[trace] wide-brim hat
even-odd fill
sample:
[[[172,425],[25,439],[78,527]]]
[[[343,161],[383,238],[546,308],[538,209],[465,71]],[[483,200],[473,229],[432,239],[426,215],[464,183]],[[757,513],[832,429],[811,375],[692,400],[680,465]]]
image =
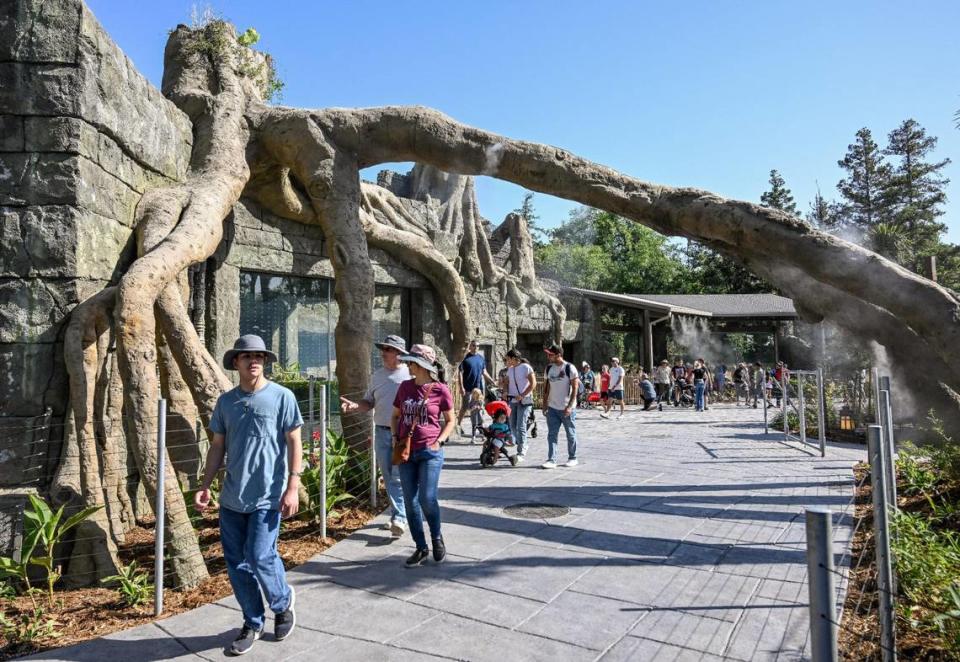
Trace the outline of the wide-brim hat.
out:
[[[382,349],[386,349],[390,348],[398,351],[402,354],[407,354],[406,343],[405,339],[397,335],[388,335],[380,342],[374,343],[377,348]]]
[[[248,352],[258,352],[267,355],[267,362],[277,362],[278,358],[275,353],[266,348],[264,341],[260,336],[253,334],[247,334],[238,338],[232,349],[226,351],[223,357],[223,367],[228,370],[236,370],[233,364],[234,359],[241,353]]]
[[[433,349],[426,345],[420,344],[416,344],[411,347],[409,352],[401,355],[398,360],[407,363],[415,363],[419,365],[435,376],[438,374],[438,367],[436,364],[436,355]]]

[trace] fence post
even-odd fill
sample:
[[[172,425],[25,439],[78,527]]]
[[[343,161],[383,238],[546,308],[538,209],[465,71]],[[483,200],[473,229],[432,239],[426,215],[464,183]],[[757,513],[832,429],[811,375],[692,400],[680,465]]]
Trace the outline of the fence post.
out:
[[[805,444],[807,441],[806,429],[805,408],[804,379],[804,374],[800,372],[797,373],[798,395],[798,405],[799,427],[801,442]]]
[[[880,392],[879,373],[878,368],[871,368],[871,398],[873,405],[874,423],[879,425],[881,420],[880,417]]]
[[[785,441],[789,439],[788,411],[787,400],[787,390],[789,383],[785,370],[781,370],[781,377],[780,384],[782,400],[782,406],[783,428]]]
[[[767,411],[768,407],[767,393],[766,389],[767,377],[765,372],[762,372],[761,377],[760,393],[763,400],[762,405],[764,421],[764,433],[765,435],[769,433],[768,413]]]
[[[157,452],[157,466],[155,505],[155,557],[154,580],[154,616],[157,617],[161,615],[163,608],[163,593],[165,530],[165,500],[164,495],[165,487],[166,433],[166,416],[167,404],[165,398],[159,398],[158,403]]]
[[[315,377],[311,375],[308,379],[308,446],[311,453],[315,450],[315,443],[313,439],[313,432],[315,428],[314,408],[315,402]]]
[[[892,411],[889,390],[880,390],[880,406],[882,431],[884,459],[886,470],[885,482],[887,490],[888,505],[892,508],[897,508],[896,475],[896,469],[894,459],[895,446],[893,436]]]
[[[370,460],[370,505],[373,510],[377,510],[377,467],[376,444],[376,426],[374,418],[371,415],[371,423],[370,446],[369,452]]]
[[[321,538],[326,539],[327,515],[327,439],[328,420],[327,401],[326,397],[327,393],[327,384],[319,384],[320,392],[319,396],[320,406],[320,445],[321,451],[320,455],[321,477],[320,496],[321,494]]]
[[[832,531],[832,515],[830,509],[818,508],[807,508],[806,513],[806,534],[811,650],[811,657],[814,662],[835,662],[838,658],[836,617],[835,612],[836,593],[835,588]]]
[[[868,451],[870,466],[874,513],[876,555],[880,628],[880,641],[883,662],[890,662],[896,660],[895,645],[893,591],[888,512],[887,491],[884,484],[888,476],[885,464],[882,429],[879,425],[870,425],[868,431]]]
[[[826,445],[826,440],[825,433],[827,421],[827,408],[823,368],[817,368],[817,375],[818,411],[818,439],[821,453],[821,457],[825,457]]]

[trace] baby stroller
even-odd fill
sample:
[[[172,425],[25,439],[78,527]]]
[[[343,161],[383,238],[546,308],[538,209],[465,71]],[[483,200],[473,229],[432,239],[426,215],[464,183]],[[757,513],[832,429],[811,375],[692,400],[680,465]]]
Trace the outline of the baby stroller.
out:
[[[693,385],[686,382],[686,380],[678,380],[675,385],[674,406],[680,407],[678,406],[688,407],[694,405],[694,389]]]
[[[494,466],[501,456],[506,456],[512,466],[517,466],[518,458],[514,441],[507,432],[504,439],[503,434],[493,430],[489,427],[482,427],[481,431],[485,439],[479,459],[482,468],[488,468]],[[495,419],[501,412],[509,417],[510,407],[504,401],[496,401],[486,405],[486,411]]]

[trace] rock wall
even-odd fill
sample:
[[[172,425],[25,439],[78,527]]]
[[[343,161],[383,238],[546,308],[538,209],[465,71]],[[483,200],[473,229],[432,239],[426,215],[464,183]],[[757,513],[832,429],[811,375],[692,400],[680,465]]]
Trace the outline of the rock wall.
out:
[[[80,0],[6,0],[0,4],[0,453],[0,487],[23,482],[23,472],[38,461],[31,434],[22,432],[49,409],[55,423],[66,413],[66,378],[62,357],[63,321],[74,305],[114,281],[133,256],[132,224],[136,204],[144,190],[185,177],[193,138],[190,121],[137,71]]]

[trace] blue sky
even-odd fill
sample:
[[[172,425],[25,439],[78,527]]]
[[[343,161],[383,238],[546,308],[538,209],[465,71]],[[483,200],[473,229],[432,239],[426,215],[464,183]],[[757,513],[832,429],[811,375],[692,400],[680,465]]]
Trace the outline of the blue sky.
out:
[[[552,1],[411,2],[219,0],[209,6],[242,29],[255,27],[263,37],[257,47],[274,55],[286,86],[282,104],[307,107],[418,104],[434,107],[466,123],[517,138],[554,144],[644,180],[671,185],[700,187],[725,196],[756,201],[766,188],[770,168],[779,169],[804,212],[818,187],[832,199],[841,172],[836,165],[859,128],[870,127],[878,144],[904,119],[912,117],[940,140],[935,156],[950,159],[947,215],[950,240],[960,244],[960,134],[952,118],[960,105],[959,1],[899,2],[698,2],[672,3]],[[189,21],[194,2],[181,1],[86,0],[101,23],[147,77],[159,85],[167,30]],[[481,177],[477,185],[481,212],[496,223],[521,203],[522,189]],[[574,204],[539,194],[533,199],[544,227],[562,222]]]

